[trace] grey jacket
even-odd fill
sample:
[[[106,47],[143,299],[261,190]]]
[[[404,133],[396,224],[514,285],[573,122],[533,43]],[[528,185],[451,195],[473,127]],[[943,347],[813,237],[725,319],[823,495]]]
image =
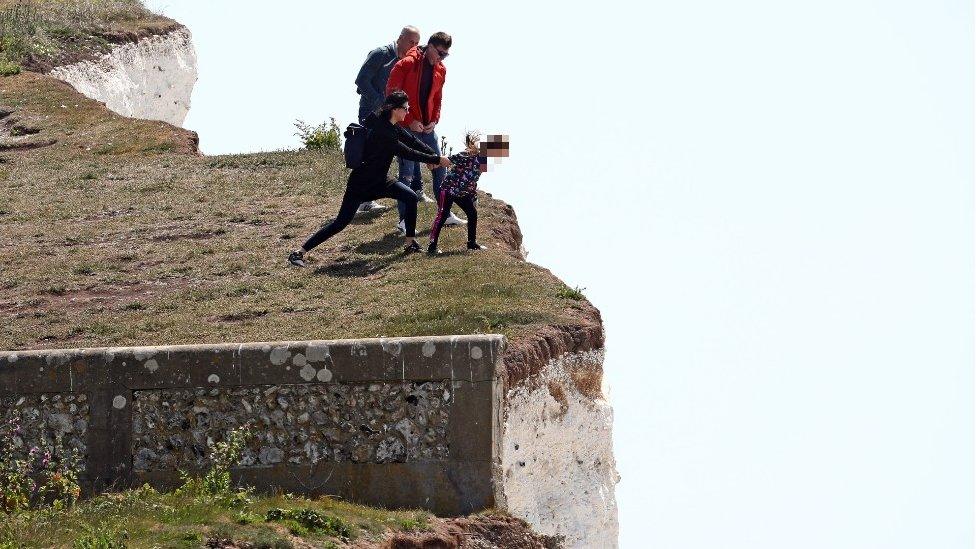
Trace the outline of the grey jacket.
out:
[[[360,98],[359,118],[362,122],[368,114],[380,106],[383,102],[386,86],[391,70],[398,60],[395,43],[377,48],[369,53],[356,78],[355,82]]]

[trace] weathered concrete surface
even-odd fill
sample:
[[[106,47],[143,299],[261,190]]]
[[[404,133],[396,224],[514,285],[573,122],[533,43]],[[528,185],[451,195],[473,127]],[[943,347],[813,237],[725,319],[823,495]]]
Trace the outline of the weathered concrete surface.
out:
[[[501,359],[506,340],[500,335],[409,338],[0,352],[0,417],[29,414],[34,422],[23,444],[43,445],[57,432],[75,434],[85,463],[84,485],[91,492],[150,481],[164,486],[178,481],[178,469],[193,470],[205,467],[208,442],[220,440],[233,426],[251,423],[256,431],[236,476],[257,488],[338,494],[363,503],[396,507],[423,507],[444,515],[464,514],[501,504]]]

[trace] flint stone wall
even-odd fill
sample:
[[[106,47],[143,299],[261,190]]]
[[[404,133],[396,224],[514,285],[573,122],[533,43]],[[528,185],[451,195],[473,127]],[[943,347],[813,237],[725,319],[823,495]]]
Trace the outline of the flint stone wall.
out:
[[[427,508],[441,515],[464,514],[504,504],[501,479],[502,335],[411,338],[0,352],[0,419],[19,417],[21,434],[16,448],[47,445],[57,437],[82,455],[82,483],[88,493],[149,483],[165,489],[179,483],[179,470],[200,471],[207,467],[208,446],[237,426],[250,425],[253,433],[241,465],[232,471],[237,481],[265,490],[335,495],[375,506]]]
[[[83,457],[87,454],[87,435],[90,411],[86,394],[33,394],[18,396],[0,396],[0,425],[4,426],[3,434],[9,439],[0,443],[7,446],[9,459],[27,459],[32,448],[36,448],[41,452],[49,452],[73,450]],[[84,470],[85,465],[83,461],[79,467]]]
[[[447,432],[452,396],[450,383],[442,381],[356,384],[293,385],[203,389],[136,391],[133,404],[134,470],[140,471],[208,466],[209,442],[223,439],[224,433],[241,426],[250,426],[254,432],[240,462],[242,466],[271,465],[279,463],[314,464],[322,460],[361,463],[413,462],[449,459],[449,445]]]

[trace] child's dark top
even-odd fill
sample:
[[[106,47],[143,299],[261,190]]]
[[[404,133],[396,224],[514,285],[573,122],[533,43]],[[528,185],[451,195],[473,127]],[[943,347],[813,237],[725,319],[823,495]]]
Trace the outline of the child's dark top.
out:
[[[477,183],[481,174],[480,165],[487,162],[487,157],[473,155],[466,151],[462,151],[449,157],[453,165],[441,186],[442,191],[446,191],[451,196],[461,198],[473,196],[477,190]]]

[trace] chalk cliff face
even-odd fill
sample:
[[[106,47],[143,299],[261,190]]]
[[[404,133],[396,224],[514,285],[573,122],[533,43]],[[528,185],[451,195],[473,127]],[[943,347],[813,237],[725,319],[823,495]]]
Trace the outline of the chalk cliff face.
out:
[[[503,437],[502,464],[506,511],[530,523],[535,531],[547,535],[563,536],[568,548],[612,548],[617,546],[618,526],[614,490],[618,480],[612,448],[612,410],[598,383],[604,355],[602,348],[588,351],[566,353],[549,361],[538,374],[508,391],[505,399],[506,415]]]
[[[108,108],[124,116],[165,121],[176,126],[182,126],[190,107],[191,92],[197,79],[197,62],[190,32],[183,27],[169,33],[147,37],[135,42],[118,45],[100,59],[61,66],[51,70],[51,75],[68,83],[87,96],[105,103]]]

